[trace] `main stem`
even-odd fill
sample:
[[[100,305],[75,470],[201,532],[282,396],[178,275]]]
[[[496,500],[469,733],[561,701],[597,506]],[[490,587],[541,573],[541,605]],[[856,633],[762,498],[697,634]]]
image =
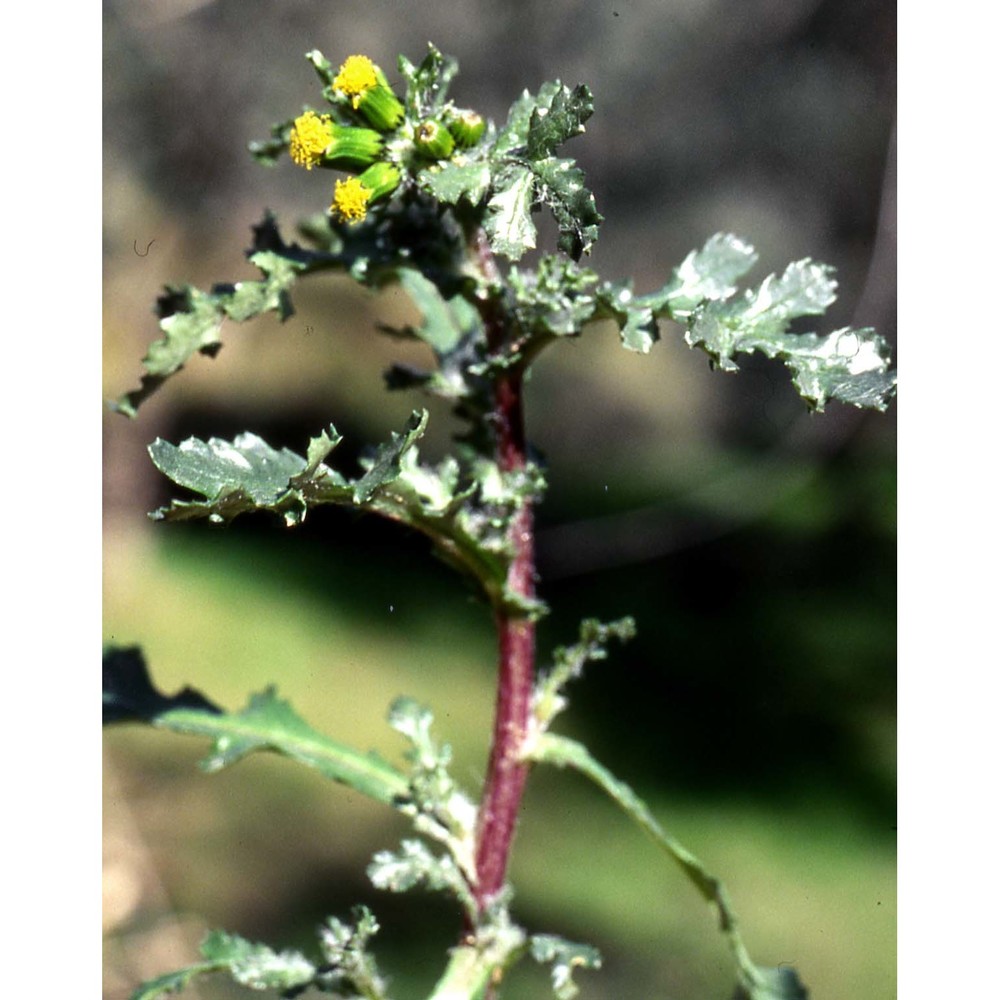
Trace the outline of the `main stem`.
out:
[[[530,715],[535,656],[535,621],[506,603],[495,610],[495,622],[498,639],[498,676],[493,738],[477,829],[475,898],[481,912],[502,889],[529,766],[521,758]],[[523,373],[519,365],[501,370],[495,384],[493,417],[498,465],[503,472],[515,472],[524,468],[527,460],[523,400]],[[535,560],[532,504],[526,499],[511,523],[508,537],[514,553],[507,577],[507,589],[512,593],[530,600],[535,594]],[[508,336],[507,316],[498,302],[483,306],[490,351],[500,351]],[[500,275],[484,235],[479,234],[477,249],[480,266],[487,279],[495,282]]]

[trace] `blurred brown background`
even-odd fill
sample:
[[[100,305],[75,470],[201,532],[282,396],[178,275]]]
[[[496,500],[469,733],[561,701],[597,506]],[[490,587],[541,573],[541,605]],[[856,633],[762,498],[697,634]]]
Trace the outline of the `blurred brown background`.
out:
[[[622,352],[611,329],[596,327],[542,359],[529,388],[529,424],[551,472],[539,537],[542,594],[554,607],[542,630],[543,651],[572,638],[579,617],[635,614],[640,637],[580,683],[566,726],[648,800],[656,815],[727,882],[753,954],[762,963],[794,962],[817,997],[883,998],[895,994],[894,741],[895,521],[894,418],[834,406],[820,417],[806,413],[781,366],[749,359],[739,376],[716,374],[669,326],[648,358]],[[333,61],[364,51],[393,75],[397,53],[419,60],[429,40],[461,61],[452,96],[501,122],[516,95],[552,78],[591,86],[597,112],[566,153],[578,158],[606,220],[590,264],[606,278],[633,276],[640,293],[660,286],[686,253],[719,229],[738,233],[761,252],[755,280],[804,255],[836,265],[842,295],[819,329],[870,324],[895,343],[895,4],[814,0],[388,3],[383,0],[108,0],[105,4],[105,398],[133,389],[156,324],[150,308],[165,282],[208,284],[256,275],[241,254],[266,206],[291,238],[296,220],[327,205],[331,174],[256,166],[245,145],[320,96],[304,52],[318,47]],[[488,617],[416,540],[330,510],[292,534],[253,518],[219,533],[200,526],[153,526],[144,515],[169,496],[143,451],[153,437],[231,436],[247,428],[297,450],[331,420],[345,436],[343,461],[402,425],[417,396],[384,393],[380,374],[401,346],[373,331],[408,314],[400,293],[365,294],[341,279],[304,281],[288,323],[227,324],[217,360],[197,358],[131,421],[105,416],[105,639],[144,645],[155,678],[167,692],[189,682],[233,710],[271,681],[318,729],[394,756],[401,748],[381,720],[393,696],[408,692],[436,709],[440,735],[455,744],[458,777],[475,789],[485,761],[494,653]],[[283,761],[257,758],[210,778],[194,767],[202,747],[162,734],[121,727],[106,734],[105,997],[124,998],[137,981],[192,961],[205,926],[219,926],[281,946],[311,947],[313,925],[364,900],[382,917],[385,960],[401,999],[423,995],[455,933],[453,914],[441,900],[376,895],[362,875],[371,853],[394,844],[405,827],[373,806]],[[696,895],[608,805],[568,775],[535,775],[514,860],[515,913],[527,926],[598,944],[606,968],[581,977],[582,997],[726,997],[732,985],[728,954]],[[446,409],[433,405],[426,456],[441,455],[454,428]],[[508,995],[545,996],[543,974],[526,969]],[[242,995],[208,982],[190,996]]]

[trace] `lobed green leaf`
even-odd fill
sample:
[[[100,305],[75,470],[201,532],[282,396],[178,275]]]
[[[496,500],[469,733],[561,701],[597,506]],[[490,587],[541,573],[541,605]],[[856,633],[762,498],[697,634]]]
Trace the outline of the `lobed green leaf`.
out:
[[[793,981],[802,987],[792,969],[790,978],[782,969],[780,977],[773,975],[773,970],[762,969],[752,961],[739,933],[736,917],[724,886],[718,878],[708,872],[703,863],[675,839],[664,831],[641,798],[626,784],[618,779],[594,759],[585,746],[576,741],[549,733],[542,733],[529,745],[529,756],[535,761],[551,763],[559,767],[572,767],[593,781],[635,821],[662,851],[673,859],[707,902],[715,908],[719,918],[720,928],[727,938],[736,962],[738,985],[747,1000],[789,1000],[797,994],[767,993],[773,983],[789,983]],[[802,1000],[806,997],[803,987]]]
[[[871,329],[840,329],[825,336],[813,333],[795,333],[788,330],[793,319],[822,314],[835,298],[836,282],[831,268],[807,259],[790,264],[781,276],[770,275],[757,289],[732,300],[707,301],[688,314],[685,338],[690,345],[703,349],[723,371],[738,371],[734,354],[755,352],[783,360],[792,373],[796,390],[814,409],[822,411],[830,399],[857,406],[885,410],[896,391],[896,373],[890,369],[890,351],[887,343]]]
[[[543,204],[551,210],[559,227],[559,248],[576,260],[584,253],[588,253],[597,237],[601,217],[597,211],[592,193],[586,188],[583,173],[574,166],[574,161],[554,156],[555,149],[568,139],[584,131],[584,123],[593,113],[592,96],[583,84],[571,90],[558,81],[545,83],[535,96],[525,91],[509,110],[507,122],[497,135],[490,154],[492,173],[492,194],[489,200],[484,225],[493,250],[511,260],[519,260],[526,251],[535,247],[537,236],[531,213]]]
[[[709,238],[701,250],[691,252],[674,272],[671,281],[659,292],[642,297],[642,303],[658,312],[669,305],[669,315],[676,320],[684,319],[698,306],[707,301],[728,298],[737,291],[736,282],[752,268],[758,256],[753,247],[731,234],[719,233]]]
[[[289,491],[289,481],[308,467],[306,461],[286,448],[275,450],[254,434],[245,431],[230,442],[212,437],[207,443],[192,437],[176,446],[158,437],[147,449],[157,468],[177,484],[203,496],[212,502],[222,502],[237,492],[249,509],[277,507]],[[222,520],[224,515],[209,513],[212,520]]]
[[[137,649],[113,652],[105,654],[104,687],[105,723],[139,721],[182,734],[211,738],[213,747],[201,767],[212,773],[235,763],[254,751],[274,751],[315,769],[324,776],[379,801],[398,806],[410,798],[409,779],[374,753],[363,753],[314,731],[272,688],[253,696],[242,713],[225,713],[197,692],[187,689],[172,698],[162,695],[153,685],[143,658]]]
[[[536,196],[540,203],[549,207],[559,228],[558,248],[577,262],[583,254],[589,254],[598,237],[598,230],[603,218],[598,212],[593,194],[585,185],[584,173],[574,166],[574,160],[550,157],[532,162],[532,170],[538,182]]]
[[[535,191],[535,179],[530,167],[515,164],[506,166],[494,171],[493,193],[488,203],[484,226],[493,251],[512,260],[519,260],[525,252],[536,247],[537,232],[531,217]]]
[[[378,921],[366,906],[358,906],[353,909],[354,924],[346,923],[330,916],[319,931],[320,943],[325,962],[316,978],[316,984],[324,992],[342,993],[346,987],[355,989],[362,997],[374,1000],[385,997],[387,985],[379,971],[374,957],[368,950],[369,942],[379,929]]]
[[[525,142],[525,155],[528,160],[539,161],[551,157],[555,150],[569,139],[585,132],[584,124],[593,114],[593,99],[590,90],[584,85],[579,85],[571,90],[557,81],[550,87],[551,97],[536,103],[530,114]]]
[[[422,315],[421,325],[408,331],[431,347],[438,357],[449,354],[468,336],[481,336],[482,326],[478,311],[461,294],[445,299],[438,287],[420,272],[411,268],[399,268],[396,272],[396,278]]]
[[[463,199],[473,205],[478,205],[483,199],[490,188],[492,175],[488,162],[481,160],[467,162],[452,161],[426,168],[418,174],[418,181],[436,200],[444,204],[454,205]]]
[[[259,280],[216,285],[209,293],[190,286],[168,286],[156,303],[162,337],[151,344],[143,361],[144,372],[139,388],[119,398],[111,406],[118,412],[134,418],[138,409],[168,378],[181,370],[191,357],[200,353],[214,358],[221,347],[220,330],[225,319],[241,322],[274,310],[283,321],[294,313],[288,292],[299,276],[314,270],[343,265],[341,260],[327,253],[312,253],[295,245],[287,246],[281,239],[269,213],[260,225],[254,227],[254,244],[247,256],[264,276]]]
[[[217,930],[209,933],[201,945],[202,956],[217,969],[228,971],[236,982],[255,990],[292,990],[312,982],[316,974],[316,967],[300,952],[292,950],[278,952],[265,945],[250,942],[237,935]]]

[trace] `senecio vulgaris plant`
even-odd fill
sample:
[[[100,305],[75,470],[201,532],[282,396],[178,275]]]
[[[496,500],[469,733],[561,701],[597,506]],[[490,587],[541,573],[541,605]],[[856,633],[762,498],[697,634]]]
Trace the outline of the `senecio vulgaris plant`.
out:
[[[244,710],[228,713],[191,688],[171,697],[156,690],[139,649],[108,647],[104,656],[104,722],[140,721],[213,741],[204,768],[213,772],[261,749],[286,755],[410,817],[415,836],[375,856],[367,872],[376,887],[400,893],[418,886],[454,897],[457,935],[430,1000],[469,1000],[500,995],[506,970],[526,955],[551,966],[552,990],[560,1000],[576,995],[573,972],[601,964],[595,948],[518,926],[506,874],[525,782],[537,763],[576,769],[603,789],[679,867],[714,910],[735,962],[736,996],[751,1000],[791,1000],[807,993],[792,967],[766,968],[750,959],[723,884],[662,828],[643,802],[579,743],[553,731],[569,683],[635,630],[632,620],[583,622],[575,642],[555,650],[546,669],[536,670],[536,624],[547,608],[536,595],[533,513],[543,494],[546,474],[528,446],[522,390],[528,371],[541,352],[599,319],[616,323],[624,349],[647,354],[659,337],[658,320],[673,320],[718,369],[736,371],[735,354],[757,351],[784,362],[807,405],[821,411],[829,400],[883,411],[896,391],[886,343],[871,329],[841,329],[825,335],[789,331],[793,319],[821,315],[836,296],[831,268],[806,258],[740,293],[736,284],[757,260],[753,247],[731,235],[715,235],[683,261],[656,292],[637,296],[629,282],[608,282],[578,263],[597,239],[600,216],[580,170],[559,152],[593,113],[590,90],[551,82],[518,98],[500,128],[447,97],[458,64],[432,47],[419,66],[400,56],[401,96],[368,57],[353,55],[337,69],[317,50],[306,55],[322,82],[323,111],[307,107],[250,150],[265,165],[287,153],[300,169],[337,171],[329,209],[300,225],[308,246],[286,242],[270,213],[254,228],[249,258],[262,277],[205,290],[171,286],[157,303],[162,335],[148,350],[140,387],[112,405],[128,416],[196,353],[216,355],[223,320],[245,321],[269,311],[290,317],[292,285],[310,274],[341,270],[368,289],[399,283],[423,317],[418,325],[390,332],[426,343],[436,366],[427,372],[396,364],[385,375],[390,390],[418,389],[451,402],[465,429],[437,467],[421,464],[417,444],[427,427],[427,411],[415,409],[403,430],[369,454],[359,478],[345,477],[330,460],[341,438],[332,425],[310,440],[304,455],[273,448],[250,432],[225,440],[154,441],[149,450],[156,467],[195,497],[175,500],[150,516],[163,522],[202,518],[222,524],[243,513],[268,510],[295,527],[315,505],[337,504],[390,519],[426,535],[438,555],[467,577],[494,616],[498,647],[495,717],[487,773],[477,800],[449,774],[449,749],[432,735],[430,710],[404,697],[391,706],[388,722],[409,744],[402,767],[319,734],[271,689],[253,696]],[[358,906],[349,919],[331,916],[320,929],[316,955],[277,950],[216,930],[203,941],[200,961],[139,986],[132,1000],[148,1000],[178,990],[203,973],[224,972],[246,987],[293,997],[310,988],[339,996],[383,1000],[391,995],[370,947],[379,925],[371,910]],[[516,264],[537,243],[532,214],[551,211],[558,229],[558,249],[529,270]],[[330,191],[315,175],[303,178],[304,190]]]

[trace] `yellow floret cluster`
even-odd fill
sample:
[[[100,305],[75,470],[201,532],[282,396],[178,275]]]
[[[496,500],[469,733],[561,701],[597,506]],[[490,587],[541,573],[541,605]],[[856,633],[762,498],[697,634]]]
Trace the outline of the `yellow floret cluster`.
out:
[[[331,210],[337,213],[342,219],[352,222],[363,220],[367,213],[367,206],[372,194],[371,190],[363,184],[359,178],[352,177],[345,180],[337,180],[335,187],[335,191]]]
[[[324,152],[331,142],[330,115],[321,116],[312,111],[308,111],[295,119],[290,137],[289,152],[292,159],[297,165],[310,169],[321,161]]]
[[[357,109],[361,95],[376,86],[378,82],[374,64],[368,57],[361,55],[352,55],[346,59],[334,81],[334,87],[351,97],[353,105]]]

